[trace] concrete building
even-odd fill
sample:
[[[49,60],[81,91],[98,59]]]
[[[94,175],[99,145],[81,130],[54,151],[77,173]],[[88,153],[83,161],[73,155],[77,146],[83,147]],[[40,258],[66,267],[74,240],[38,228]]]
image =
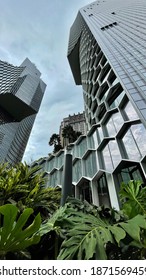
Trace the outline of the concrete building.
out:
[[[41,74],[34,65],[27,57],[22,64],[18,67],[7,63],[0,60],[0,162],[8,162],[11,164],[15,164],[21,161],[23,156],[30,133],[37,113],[39,109],[46,86],[40,78]]]
[[[83,135],[86,134],[86,125],[85,116],[85,112],[76,114],[72,115],[67,116],[69,117],[64,118],[62,122],[61,123],[59,131],[59,135],[61,140],[61,145],[64,147],[65,146],[63,137],[62,136],[63,128],[68,125],[72,126],[73,130],[77,132],[81,132]]]
[[[118,209],[119,205],[118,195],[121,182],[127,182],[130,180],[140,180],[146,183],[146,27],[146,2],[142,0],[108,0],[101,1],[99,0],[81,9],[78,13],[76,19],[71,28],[70,33],[68,52],[68,58],[75,81],[76,85],[82,85],[83,91],[85,110],[85,114],[88,130],[87,136],[80,136],[71,149],[73,157],[73,184],[76,197],[85,198],[92,203],[110,205]],[[62,161],[64,156],[63,151],[59,151],[58,155],[44,159],[43,167],[48,171],[51,185],[61,185],[61,180],[63,165]]]

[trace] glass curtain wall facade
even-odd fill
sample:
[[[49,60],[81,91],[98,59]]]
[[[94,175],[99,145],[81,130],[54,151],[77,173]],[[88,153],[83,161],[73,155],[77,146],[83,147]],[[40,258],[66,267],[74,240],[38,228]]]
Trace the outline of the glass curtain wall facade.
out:
[[[118,194],[120,185],[122,181],[127,182],[130,180],[142,180],[145,184],[146,174],[146,28],[146,2],[142,0],[110,0],[101,1],[99,0],[79,10],[75,21],[71,27],[68,50],[68,59],[76,85],[82,85],[86,121],[88,129],[87,137],[82,136],[72,145],[73,163],[73,182],[76,197],[88,197],[88,200],[98,205],[103,203],[118,208],[119,206]],[[58,175],[63,165],[53,170]],[[60,157],[60,154],[54,156],[53,160]],[[46,159],[46,163],[52,161],[52,159]]]
[[[21,161],[23,156],[34,121],[42,100],[46,85],[40,78],[41,74],[33,63],[32,64],[27,57],[19,67],[0,61],[0,162],[7,162],[10,164],[15,164]]]

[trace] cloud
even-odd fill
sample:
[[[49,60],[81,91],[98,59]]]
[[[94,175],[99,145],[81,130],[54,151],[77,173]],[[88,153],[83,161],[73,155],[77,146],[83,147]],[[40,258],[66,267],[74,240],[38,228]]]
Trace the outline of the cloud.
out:
[[[59,131],[59,127],[62,119],[70,114],[78,113],[83,111],[83,103],[82,90],[80,86],[76,86],[71,72],[67,58],[67,53],[69,34],[70,28],[76,17],[78,10],[85,5],[90,4],[91,0],[81,0],[75,1],[61,0],[55,0],[51,1],[45,0],[37,0],[33,1],[27,0],[23,1],[15,0],[7,0],[3,1],[0,1],[0,10],[2,11],[0,19],[1,47],[0,45],[0,59],[19,66],[27,56],[37,67],[42,74],[41,78],[47,85],[44,97],[34,125],[31,134],[23,160],[27,161],[34,160],[40,157],[45,156],[52,151],[52,147],[47,146],[49,139],[52,134]]]

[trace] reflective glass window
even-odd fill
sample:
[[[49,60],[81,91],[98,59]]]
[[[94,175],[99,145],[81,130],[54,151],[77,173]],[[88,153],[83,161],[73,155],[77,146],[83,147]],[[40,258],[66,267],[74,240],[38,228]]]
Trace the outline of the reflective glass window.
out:
[[[58,168],[60,168],[64,163],[64,153],[62,153],[58,158]]]
[[[105,148],[104,148],[102,152],[103,158],[105,169],[109,171],[113,170],[113,165],[109,149],[109,148],[107,144]]]
[[[128,119],[131,120],[139,118],[135,110],[130,101],[129,101],[126,105],[124,109],[124,110],[126,114]]]
[[[81,177],[82,177],[82,173],[81,162],[79,159],[73,166],[73,180],[74,182],[78,182]]]
[[[98,143],[99,142],[100,143],[104,137],[103,132],[101,127],[100,126],[97,130]]]
[[[120,113],[121,112],[118,112],[112,115],[113,120],[116,130],[116,132],[118,132],[123,123],[124,122],[122,117]]]
[[[91,152],[87,158],[85,159],[84,170],[84,175],[88,177],[91,177],[92,178],[95,174],[97,171],[97,165],[96,154],[95,152]]]
[[[123,90],[118,96],[118,97],[114,99],[114,100],[110,105],[110,109],[118,107],[122,99],[125,94],[125,93]]]
[[[127,154],[128,158],[132,160],[138,160],[142,157],[141,156],[136,143],[130,129],[129,129],[125,135],[122,140]]]
[[[116,134],[116,130],[113,122],[113,118],[111,117],[107,123],[106,125],[109,137],[110,136],[115,136]]]
[[[80,157],[82,157],[86,151],[87,149],[87,139],[85,138],[79,143],[78,147],[79,149],[79,153]]]
[[[54,173],[50,175],[50,183],[52,187],[54,187],[58,185],[58,175],[57,177],[58,173],[56,170]]]
[[[106,125],[109,137],[110,136],[115,136],[115,135],[119,130],[121,127],[123,123],[124,122],[122,117],[120,113],[118,112],[116,113],[115,113],[111,116]]]
[[[113,164],[115,168],[121,159],[121,157],[119,149],[116,141],[114,140],[109,142],[109,147],[113,163]]]
[[[132,133],[135,140],[137,144],[142,155],[142,156],[146,154],[146,130],[143,124],[135,124],[137,125],[132,125],[131,128]]]
[[[95,147],[94,139],[93,135],[92,135],[88,137],[88,147],[92,149],[96,148]]]

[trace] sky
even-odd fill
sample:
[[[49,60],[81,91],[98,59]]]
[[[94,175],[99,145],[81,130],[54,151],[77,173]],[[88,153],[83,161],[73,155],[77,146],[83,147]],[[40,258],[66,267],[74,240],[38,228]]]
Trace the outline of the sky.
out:
[[[53,147],[48,145],[49,139],[53,133],[59,133],[59,126],[64,117],[80,112],[84,110],[82,89],[81,86],[76,86],[69,65],[67,58],[67,52],[70,28],[73,23],[80,8],[93,2],[94,1],[89,0],[19,0],[7,0],[3,1],[0,1],[0,59],[14,65],[19,66],[23,61],[27,57],[33,62],[42,74],[41,78],[47,85],[45,93],[30,136],[24,155],[23,161],[29,163],[42,157],[46,157],[53,149]]]

